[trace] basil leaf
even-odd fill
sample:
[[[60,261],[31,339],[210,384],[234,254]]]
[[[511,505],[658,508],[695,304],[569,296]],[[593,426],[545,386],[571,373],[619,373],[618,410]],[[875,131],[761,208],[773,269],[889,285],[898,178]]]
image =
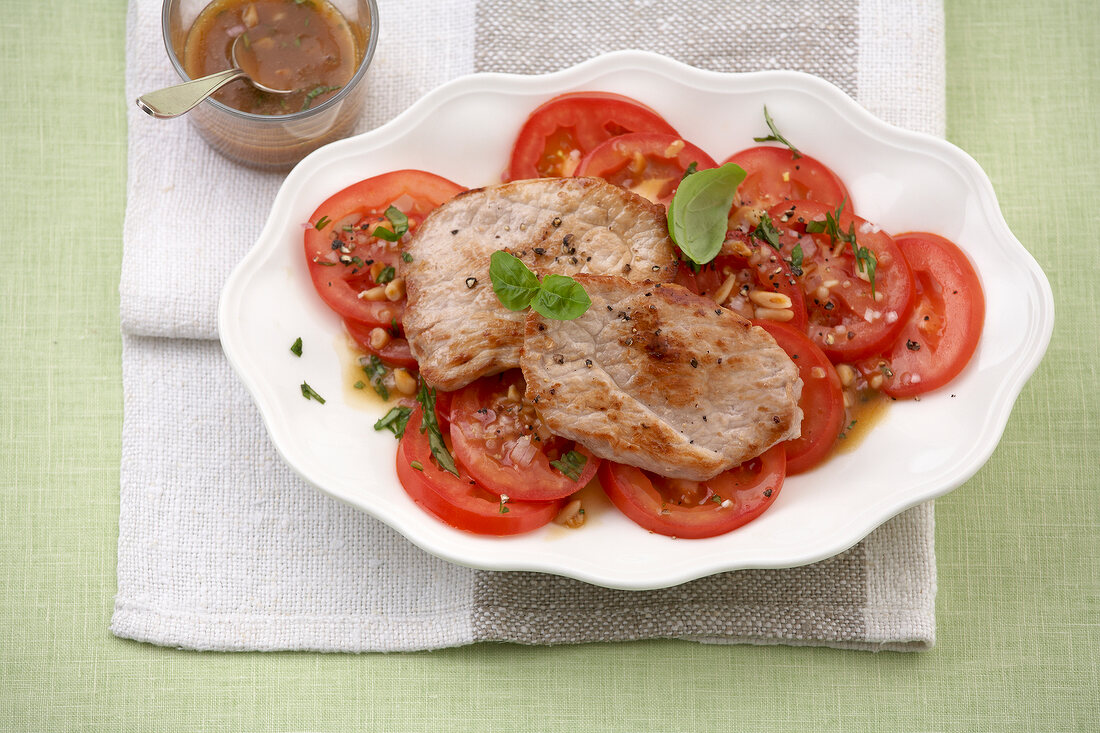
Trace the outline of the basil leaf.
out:
[[[402,437],[406,427],[409,418],[412,412],[411,408],[404,406],[397,406],[392,408],[381,418],[374,425],[375,431],[384,430],[389,430],[398,438]]]
[[[540,288],[531,303],[532,309],[545,317],[557,320],[574,320],[586,312],[591,304],[591,300],[581,285],[572,278],[555,274],[551,274],[543,278]]]
[[[556,468],[569,478],[576,482],[579,478],[588,460],[587,456],[574,450],[573,449],[561,456],[560,460],[550,461],[550,465]]]
[[[699,265],[709,262],[720,252],[728,226],[728,217],[738,186],[745,178],[745,171],[734,163],[726,163],[720,167],[699,171],[683,179],[671,203],[668,213],[668,227],[671,238],[688,258]]]
[[[520,260],[512,254],[498,250],[491,254],[489,272],[494,292],[502,304],[510,310],[517,311],[527,308],[540,289],[540,284],[536,275]]]
[[[803,273],[802,264],[803,264],[804,254],[800,243],[794,246],[791,253],[790,266],[793,274],[800,277]]]
[[[436,393],[434,389],[429,390],[425,383],[421,381],[417,396],[417,400],[422,407],[422,423],[420,429],[421,433],[427,433],[429,445],[433,457],[440,468],[453,474],[459,476],[454,460],[446,446],[437,419],[435,409]]]

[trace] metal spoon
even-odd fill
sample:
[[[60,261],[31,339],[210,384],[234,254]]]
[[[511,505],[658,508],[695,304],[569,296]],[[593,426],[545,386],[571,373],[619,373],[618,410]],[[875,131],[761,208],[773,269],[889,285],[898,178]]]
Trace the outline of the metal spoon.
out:
[[[231,50],[231,57],[234,68],[165,88],[141,96],[135,101],[138,107],[152,116],[158,118],[171,118],[179,116],[191,110],[201,102],[227,84],[241,78],[245,79],[259,90],[273,94],[290,94],[298,90],[272,88],[258,82],[244,70],[237,51],[243,45],[244,33],[234,41]],[[243,56],[254,61],[250,56],[251,52],[247,49]]]

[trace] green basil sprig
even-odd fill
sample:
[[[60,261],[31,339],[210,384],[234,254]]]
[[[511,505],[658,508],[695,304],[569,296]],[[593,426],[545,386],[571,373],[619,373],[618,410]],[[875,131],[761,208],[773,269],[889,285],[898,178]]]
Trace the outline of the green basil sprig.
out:
[[[581,285],[572,278],[556,274],[547,275],[540,283],[538,278],[521,260],[510,253],[498,250],[491,255],[489,272],[494,292],[502,304],[510,310],[517,311],[530,307],[544,317],[559,320],[573,320],[585,313],[591,304],[591,300]]]
[[[734,163],[726,163],[720,167],[698,171],[682,180],[668,209],[668,227],[671,238],[692,263],[700,265],[710,262],[720,251],[728,226],[728,216],[739,185],[745,178],[745,171]]]

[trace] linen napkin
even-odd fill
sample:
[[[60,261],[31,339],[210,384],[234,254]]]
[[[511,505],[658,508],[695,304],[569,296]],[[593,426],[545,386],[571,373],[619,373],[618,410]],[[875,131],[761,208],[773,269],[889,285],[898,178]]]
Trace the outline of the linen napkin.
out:
[[[448,563],[420,551],[386,526],[306,485],[280,461],[246,392],[232,373],[216,340],[216,302],[223,282],[257,237],[283,176],[235,166],[206,148],[185,120],[155,121],[130,108],[129,185],[120,294],[123,341],[124,414],[117,594],[111,630],[122,637],[191,649],[373,651],[429,649],[492,640],[538,644],[667,637],[719,643],[777,643],[877,650],[922,650],[934,644],[935,567],[931,503],[900,514],[847,552],[820,563],[793,569],[725,573],[667,589],[642,592],[609,590],[550,575],[477,571]],[[630,47],[657,51],[702,68],[724,71],[793,68],[823,76],[888,122],[942,136],[944,128],[943,21],[939,0],[921,0],[904,5],[881,0],[749,0],[742,2],[620,0],[596,4],[575,0],[464,0],[448,3],[410,0],[380,3],[381,31],[361,130],[378,126],[446,79],[474,71],[538,73],[562,68],[607,51]],[[159,38],[159,0],[131,0],[127,44],[127,97],[174,82]]]

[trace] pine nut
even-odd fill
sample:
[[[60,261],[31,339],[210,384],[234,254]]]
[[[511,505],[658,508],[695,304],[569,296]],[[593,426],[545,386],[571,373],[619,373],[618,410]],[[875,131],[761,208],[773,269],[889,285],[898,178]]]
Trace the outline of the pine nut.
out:
[[[580,499],[574,499],[566,504],[558,514],[554,521],[558,524],[573,529],[578,528],[585,523],[586,515],[582,507],[582,503]]]
[[[829,289],[823,286],[819,286],[815,291],[814,295],[818,299],[822,301],[828,301],[830,293]]]
[[[418,388],[417,381],[405,368],[397,368],[393,370],[394,384],[395,388],[404,395],[412,395],[416,393]]]
[[[750,300],[762,307],[774,309],[790,309],[792,304],[790,297],[782,293],[765,291],[766,290],[754,290],[749,293]]]
[[[404,298],[406,293],[405,281],[404,278],[396,278],[385,285],[384,290],[385,297],[392,302],[398,301]]]
[[[384,270],[386,266],[381,262],[375,262],[371,264],[369,272],[372,280],[376,282],[379,275]]]
[[[786,322],[792,320],[794,316],[793,311],[789,308],[782,309],[761,307],[757,307],[754,312],[755,318],[762,320],[768,320],[782,322]]]
[[[386,299],[385,286],[376,286],[374,287],[359,293],[358,298],[369,301],[381,301]]]
[[[671,158],[679,154],[685,147],[685,141],[678,139],[669,144],[664,153],[664,157]]]
[[[721,305],[728,299],[736,283],[737,277],[737,273],[730,273],[725,279],[722,284],[715,293],[714,298],[715,302]]]
[[[372,349],[381,350],[391,342],[391,335],[384,329],[376,327],[369,333],[369,344]]]
[[[884,377],[880,374],[877,374],[871,378],[869,382],[869,386],[873,389],[880,389],[884,381]]]
[[[516,385],[513,384],[508,386],[507,397],[509,400],[517,402],[521,401],[521,396],[518,389]]]
[[[822,379],[826,377],[826,373],[825,369],[819,366],[815,366],[811,368],[811,376],[816,379]]]
[[[839,377],[842,385],[846,387],[852,384],[855,378],[855,370],[850,366],[846,364],[839,364],[836,368]]]

